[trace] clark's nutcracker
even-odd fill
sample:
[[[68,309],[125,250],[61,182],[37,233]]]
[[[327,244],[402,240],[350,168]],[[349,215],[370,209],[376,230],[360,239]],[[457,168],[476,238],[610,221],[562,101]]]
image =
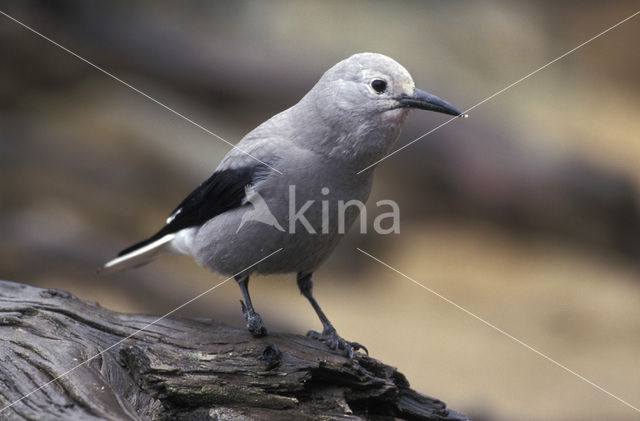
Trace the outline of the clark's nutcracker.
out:
[[[359,206],[348,206],[341,217],[336,203],[354,200],[366,203],[373,181],[373,170],[359,171],[385,156],[399,135],[410,109],[415,108],[459,116],[460,111],[436,96],[415,88],[412,78],[405,68],[389,57],[372,53],[360,53],[335,64],[296,105],[274,116],[250,132],[224,158],[213,174],[183,200],[155,235],[120,252],[118,257],[104,265],[103,271],[107,272],[140,266],[167,252],[191,255],[201,265],[216,273],[235,277],[244,298],[241,305],[248,329],[255,337],[265,335],[267,331],[260,316],[254,309],[248,290],[249,274],[296,273],[299,290],[310,302],[323,325],[322,333],[310,331],[308,335],[351,357],[359,349],[366,349],[358,343],[347,341],[340,337],[312,295],[312,274],[333,250],[344,233],[344,228],[350,226],[359,214]],[[282,249],[268,258],[263,258],[278,249]]]

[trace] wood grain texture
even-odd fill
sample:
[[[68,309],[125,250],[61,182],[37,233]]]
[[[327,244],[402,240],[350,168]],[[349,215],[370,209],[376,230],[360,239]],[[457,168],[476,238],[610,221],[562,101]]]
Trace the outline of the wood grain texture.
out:
[[[156,316],[117,313],[78,299],[69,293],[0,280],[0,403],[3,408],[104,350],[108,350],[0,413],[1,420],[148,420],[317,420],[375,420],[398,419],[425,420],[467,420],[465,416],[447,408],[443,402],[413,391],[403,374],[375,359],[359,354],[353,362],[329,351],[323,344],[300,335],[274,333],[264,338],[254,339],[245,330],[232,328],[211,320],[166,318],[127,339],[121,341],[155,320]]]

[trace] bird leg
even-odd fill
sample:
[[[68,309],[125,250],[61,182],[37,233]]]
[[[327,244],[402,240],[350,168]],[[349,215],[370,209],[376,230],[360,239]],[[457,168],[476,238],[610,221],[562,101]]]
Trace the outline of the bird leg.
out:
[[[254,310],[248,290],[249,275],[240,275],[235,277],[237,282],[240,287],[244,300],[240,300],[242,311],[247,323],[247,328],[254,337],[259,337],[264,336],[268,333],[260,315]]]
[[[322,341],[331,349],[335,351],[343,351],[352,360],[355,351],[362,349],[368,354],[368,350],[362,345],[356,342],[350,342],[340,337],[335,329],[322,310],[312,294],[313,286],[312,273],[298,273],[297,278],[298,287],[302,295],[306,297],[314,309],[321,321],[323,326],[323,331],[320,333],[312,330],[307,333],[307,336]]]

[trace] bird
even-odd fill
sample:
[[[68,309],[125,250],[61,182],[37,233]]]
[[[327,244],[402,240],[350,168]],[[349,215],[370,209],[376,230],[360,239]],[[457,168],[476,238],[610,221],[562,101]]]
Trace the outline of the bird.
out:
[[[245,201],[252,204],[253,208],[251,211],[247,211],[242,215],[240,224],[237,228],[236,233],[249,221],[258,221],[268,225],[274,226],[274,227],[283,232],[285,231],[276,218],[271,212],[264,198],[256,191],[252,191],[250,186],[245,186]]]
[[[242,293],[241,308],[248,331],[255,337],[266,336],[267,330],[261,317],[254,307],[248,290],[249,278],[255,274],[295,274],[299,291],[311,304],[322,324],[322,331],[310,330],[306,335],[322,342],[330,349],[353,359],[357,351],[369,352],[362,344],[342,339],[313,296],[313,274],[332,252],[359,214],[358,206],[347,206],[340,222],[336,203],[354,201],[366,202],[372,187],[375,169],[361,170],[385,157],[399,136],[410,110],[418,109],[458,116],[462,113],[443,99],[417,88],[409,72],[389,56],[369,52],[355,54],[330,67],[312,88],[294,105],[270,118],[244,136],[223,158],[211,176],[191,192],[175,209],[161,228],[152,236],[123,250],[100,269],[107,273],[144,265],[164,254],[182,254],[192,256],[198,264],[219,275],[234,277]],[[295,212],[298,203],[305,204]]]

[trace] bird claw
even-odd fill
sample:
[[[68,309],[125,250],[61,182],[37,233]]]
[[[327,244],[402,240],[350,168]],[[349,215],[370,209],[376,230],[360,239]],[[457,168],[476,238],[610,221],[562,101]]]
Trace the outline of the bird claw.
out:
[[[240,300],[242,312],[247,323],[247,328],[251,334],[255,337],[261,337],[267,335],[267,330],[262,320],[261,316],[252,309],[248,309],[244,302],[245,301]]]
[[[362,349],[368,356],[369,354],[367,348],[359,343],[348,341],[338,335],[335,329],[325,329],[322,333],[310,330],[307,334],[308,337],[318,340],[326,344],[332,351],[342,351],[343,355],[347,356],[351,359],[353,359],[356,352]]]

